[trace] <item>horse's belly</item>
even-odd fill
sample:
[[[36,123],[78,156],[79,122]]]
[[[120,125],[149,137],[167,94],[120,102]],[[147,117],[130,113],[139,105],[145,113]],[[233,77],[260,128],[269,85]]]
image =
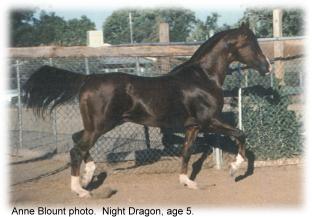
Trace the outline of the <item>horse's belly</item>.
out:
[[[180,106],[176,106],[172,104],[167,107],[167,109],[163,107],[154,105],[149,107],[138,104],[133,107],[130,111],[126,112],[123,116],[124,121],[134,122],[135,123],[153,127],[165,127],[167,128],[184,127],[185,123],[188,118],[186,111]]]

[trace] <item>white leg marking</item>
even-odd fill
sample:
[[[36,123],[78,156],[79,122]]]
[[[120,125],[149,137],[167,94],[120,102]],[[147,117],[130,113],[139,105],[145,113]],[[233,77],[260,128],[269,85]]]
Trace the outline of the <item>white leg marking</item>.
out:
[[[79,180],[80,179],[79,176],[71,176],[71,190],[76,193],[77,193],[79,197],[89,197],[91,196],[89,191],[86,190],[81,187]]]
[[[238,168],[239,168],[242,162],[244,162],[244,158],[239,154],[237,154],[236,159],[236,161],[231,163],[231,167],[234,173]]]
[[[187,185],[188,188],[194,189],[198,189],[197,184],[197,183],[189,179],[187,175],[185,174],[180,174],[179,176],[179,180],[181,184],[183,184]]]
[[[90,182],[91,182],[94,172],[96,168],[96,166],[94,162],[95,161],[89,161],[91,162],[87,162],[85,166],[85,170],[83,175],[82,178],[82,185],[83,187],[87,187]]]

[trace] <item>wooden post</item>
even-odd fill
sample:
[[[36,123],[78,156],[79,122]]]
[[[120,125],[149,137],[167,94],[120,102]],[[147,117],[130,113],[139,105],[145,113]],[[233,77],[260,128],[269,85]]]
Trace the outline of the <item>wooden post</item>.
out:
[[[167,23],[160,23],[159,28],[159,41],[162,43],[169,43],[170,39],[169,38],[169,24]],[[161,57],[163,58],[159,58],[160,70],[161,73],[167,73],[169,72],[171,67],[170,66],[170,58],[168,57]]]
[[[274,9],[273,12],[273,37],[278,39],[274,41],[274,57],[283,57],[284,55],[284,48],[283,41],[279,40],[280,37],[282,37],[282,21],[283,13],[281,9]],[[280,86],[281,86],[285,85],[284,78],[284,63],[281,61],[277,61],[276,60],[274,70],[275,68],[275,75],[278,80]]]

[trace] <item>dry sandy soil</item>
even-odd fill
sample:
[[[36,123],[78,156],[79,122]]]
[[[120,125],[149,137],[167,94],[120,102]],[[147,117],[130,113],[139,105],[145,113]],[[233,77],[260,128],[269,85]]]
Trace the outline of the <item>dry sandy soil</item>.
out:
[[[301,163],[300,165],[265,167],[254,168],[254,174],[236,183],[229,175],[227,170],[218,170],[211,168],[205,168],[201,170],[196,179],[200,188],[199,190],[191,190],[179,184],[178,179],[178,169],[174,169],[166,173],[161,173],[156,171],[144,172],[132,172],[128,170],[122,171],[109,171],[105,172],[101,169],[97,169],[97,177],[94,181],[93,186],[93,197],[88,199],[80,199],[70,191],[69,185],[70,181],[70,170],[66,169],[56,174],[34,181],[15,185],[11,187],[10,196],[10,201],[11,205],[51,205],[55,206],[62,205],[67,205],[84,206],[91,205],[96,207],[106,205],[124,205],[128,206],[133,205],[154,205],[165,206],[172,205],[208,207],[272,207],[281,206],[300,207],[303,202],[303,169]],[[111,188],[118,191],[108,198],[104,198]],[[150,171],[147,166],[145,171]]]

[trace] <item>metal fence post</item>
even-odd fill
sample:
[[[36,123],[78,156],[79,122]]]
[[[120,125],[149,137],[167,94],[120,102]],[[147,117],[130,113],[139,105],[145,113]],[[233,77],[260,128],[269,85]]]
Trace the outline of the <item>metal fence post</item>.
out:
[[[242,90],[243,89],[239,88],[238,93],[238,126],[241,131],[242,129]]]
[[[145,141],[147,149],[148,149],[152,148],[150,146],[150,139],[149,128],[145,125],[143,125],[143,129],[145,138]],[[139,57],[136,57],[136,73],[137,75],[141,75],[140,70],[140,68]]]
[[[17,80],[18,98],[18,111],[19,129],[19,147],[17,147],[17,153],[19,153],[19,148],[22,149],[23,147],[23,130],[22,111],[21,94],[21,84],[20,75],[19,60],[16,60],[16,76]]]
[[[302,87],[304,86],[304,81],[303,83],[304,80],[302,71],[300,71],[299,74],[299,86]]]
[[[141,75],[140,68],[139,57],[135,57],[136,59],[136,73],[137,75]]]
[[[246,70],[244,75],[245,81],[245,87],[248,87],[248,80],[249,70],[250,69]]]
[[[85,69],[86,75],[89,75],[90,74],[89,67],[89,62],[87,57],[85,57]]]
[[[222,165],[222,150],[218,147],[217,147],[213,149],[213,151],[215,155],[216,170],[217,169],[221,169]],[[217,139],[216,141],[219,146],[220,143],[220,135],[216,135]]]
[[[52,117],[53,121],[52,119],[53,123],[52,121],[53,125],[53,133],[55,141],[55,147],[57,151],[58,146],[58,142],[57,127],[57,117],[56,110],[53,110],[53,115]],[[53,62],[52,58],[49,58],[49,65],[52,66],[53,66]]]
[[[243,127],[242,126],[242,92],[241,83],[240,81],[238,92],[238,127],[241,131]],[[239,73],[241,76],[241,68],[239,63],[238,68]],[[245,85],[248,85],[248,83],[246,84],[245,82]]]
[[[274,76],[273,78],[274,74],[273,72],[271,73],[270,74],[270,87],[273,87],[274,85]]]

